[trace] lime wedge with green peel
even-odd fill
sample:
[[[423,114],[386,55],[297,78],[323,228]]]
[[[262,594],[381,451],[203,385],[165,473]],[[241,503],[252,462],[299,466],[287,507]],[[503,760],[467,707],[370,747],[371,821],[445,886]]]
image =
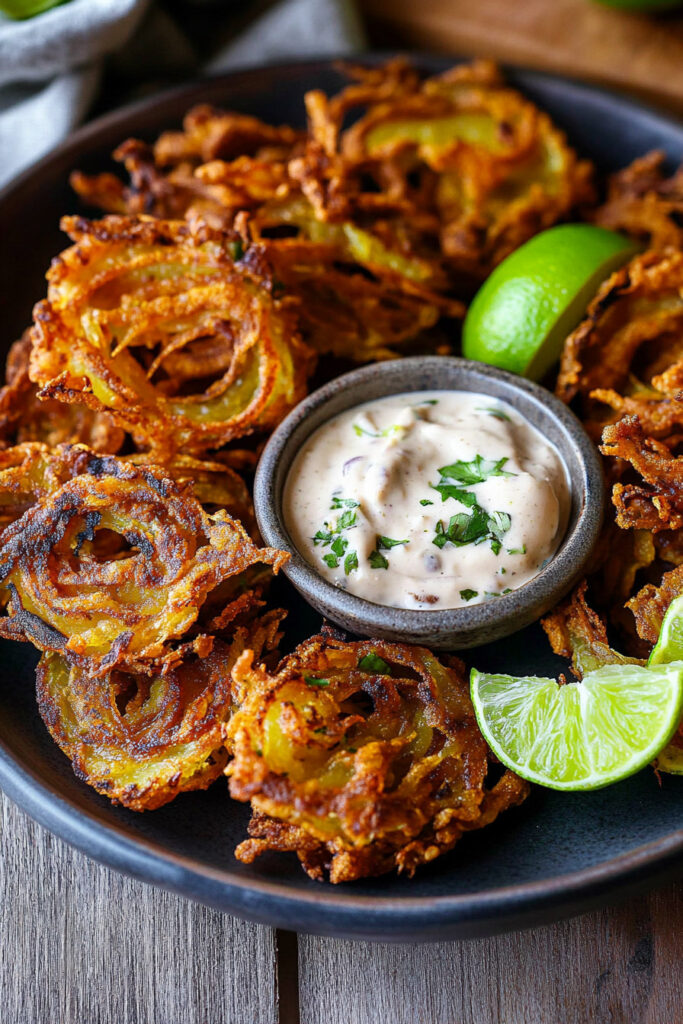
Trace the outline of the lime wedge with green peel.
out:
[[[502,763],[527,780],[557,790],[592,790],[617,782],[644,768],[668,745],[678,725],[683,705],[683,661],[654,667],[618,664],[606,665],[587,674],[581,683],[560,684],[549,678],[491,675],[471,670],[471,696],[480,729],[489,746]]]
[[[515,251],[496,267],[477,293],[468,311],[463,328],[463,353],[467,358],[490,364],[535,380],[540,380],[558,359],[565,339],[583,318],[588,304],[604,280],[638,251],[638,246],[620,234],[587,224],[568,224],[554,227],[535,236]]]
[[[675,599],[668,608],[663,621],[658,641],[651,653],[648,665],[660,665],[683,660],[683,596]],[[656,760],[655,766],[658,770],[673,774],[683,774],[683,737],[679,732],[674,741],[661,751]]]
[[[650,655],[648,665],[655,665],[666,664],[676,661],[683,661],[683,596],[675,599],[670,605],[665,615],[657,642]]]
[[[15,19],[23,19],[32,17],[60,4],[67,0],[0,0],[0,12],[4,13]]]

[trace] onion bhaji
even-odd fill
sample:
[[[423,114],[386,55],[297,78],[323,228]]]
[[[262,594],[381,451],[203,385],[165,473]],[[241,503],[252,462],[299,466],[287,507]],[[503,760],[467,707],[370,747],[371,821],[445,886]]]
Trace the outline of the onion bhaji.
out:
[[[32,345],[32,331],[28,328],[19,340],[10,347],[6,364],[6,383],[0,389],[0,444],[9,445],[35,441],[44,443],[51,447],[64,443],[82,443],[98,452],[114,454],[123,446],[125,433],[108,414],[94,411],[83,405],[67,405],[58,401],[37,398],[38,389],[29,376],[29,364]]]
[[[225,731],[233,759],[226,768],[233,798],[251,802],[254,813],[249,839],[238,848],[236,856],[247,863],[266,850],[295,850],[310,877],[340,882],[397,869],[412,874],[416,867],[451,849],[464,832],[486,826],[504,809],[523,801],[528,785],[508,771],[490,786],[488,749],[477,727],[461,662],[446,668],[427,649],[377,641],[345,642],[328,633],[304,642],[271,673],[245,653],[232,671],[238,709]]]
[[[48,298],[36,305],[30,372],[45,397],[83,404],[107,412],[133,435],[139,445],[170,457],[177,451],[195,455],[257,430],[272,428],[303,396],[312,363],[310,351],[300,340],[294,326],[291,305],[273,299],[264,278],[247,270],[248,256],[229,235],[206,228],[194,232],[187,223],[111,217],[95,223],[68,216],[62,225],[76,244],[61,254],[48,272]]]
[[[613,230],[622,232],[642,243],[647,249],[683,248],[683,164],[670,177],[666,176],[666,155],[660,151],[652,151],[610,177],[606,200],[595,212],[593,218],[598,225]]]
[[[10,594],[6,617],[0,619],[0,636],[30,641],[41,650],[61,652],[71,663],[86,667],[95,677],[115,668],[145,672],[154,663],[171,664],[175,657],[171,644],[194,626],[207,602],[213,610],[212,594],[219,593],[223,607],[221,623],[228,623],[254,603],[244,591],[243,573],[258,562],[278,570],[288,556],[273,549],[255,547],[240,524],[223,511],[209,517],[188,489],[151,468],[137,468],[117,458],[90,454],[83,471],[37,503],[4,530],[0,552],[0,578]],[[101,533],[118,541],[113,551],[97,544]]]
[[[185,650],[180,661],[164,673],[149,675],[115,669],[102,676],[93,676],[86,668],[71,664],[61,653],[44,652],[37,670],[37,694],[40,713],[55,742],[71,760],[76,775],[114,802],[138,811],[155,809],[174,799],[179,793],[206,788],[221,775],[227,762],[223,728],[232,713],[231,670],[247,646],[257,657],[276,646],[281,612],[273,611],[257,622],[238,628],[229,644],[214,639],[204,645],[208,650]]]

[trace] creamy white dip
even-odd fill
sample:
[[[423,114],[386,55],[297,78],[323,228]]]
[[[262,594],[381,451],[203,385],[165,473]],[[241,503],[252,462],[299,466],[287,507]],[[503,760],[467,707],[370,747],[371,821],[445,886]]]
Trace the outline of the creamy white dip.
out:
[[[312,434],[295,457],[284,487],[284,518],[294,544],[310,564],[332,583],[370,601],[387,606],[436,610],[480,603],[517,589],[534,577],[555,553],[567,526],[569,490],[565,467],[556,449],[513,406],[483,394],[454,391],[402,393],[360,405],[334,417]]]

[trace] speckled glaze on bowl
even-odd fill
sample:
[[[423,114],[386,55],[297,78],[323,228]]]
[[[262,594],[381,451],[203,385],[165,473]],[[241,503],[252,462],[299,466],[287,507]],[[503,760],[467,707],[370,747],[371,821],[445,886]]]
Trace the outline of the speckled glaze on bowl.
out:
[[[452,357],[422,356],[373,364],[334,379],[301,402],[282,423],[266,445],[257,469],[254,492],[254,504],[259,527],[266,543],[292,554],[284,570],[295,587],[316,610],[351,633],[425,645],[437,649],[453,650],[480,645],[515,632],[535,620],[554,606],[580,577],[598,537],[604,512],[604,483],[598,452],[574,414],[546,389],[517,376],[477,362]],[[566,466],[570,483],[571,505],[567,530],[558,552],[543,571],[522,587],[494,600],[474,606],[437,610],[414,610],[382,606],[342,590],[323,578],[295,548],[283,519],[282,500],[284,484],[294,457],[308,437],[328,419],[360,403],[395,394],[425,390],[458,390],[483,393],[509,402],[555,445]]]

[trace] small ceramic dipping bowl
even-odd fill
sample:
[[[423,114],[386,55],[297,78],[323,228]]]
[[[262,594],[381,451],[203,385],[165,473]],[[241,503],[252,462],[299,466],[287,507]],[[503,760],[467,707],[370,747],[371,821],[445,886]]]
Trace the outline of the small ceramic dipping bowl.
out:
[[[420,644],[436,649],[453,650],[479,645],[515,632],[550,610],[580,578],[598,538],[604,510],[604,482],[598,452],[574,414],[547,390],[520,377],[480,363],[451,357],[420,356],[393,361],[376,363],[338,377],[310,395],[293,410],[269,439],[257,468],[254,492],[256,517],[265,542],[292,555],[283,571],[305,599],[324,616],[353,634]],[[478,605],[438,610],[406,609],[383,606],[343,590],[324,579],[293,545],[283,517],[283,491],[288,471],[301,446],[322,423],[350,408],[372,400],[396,394],[432,390],[455,390],[482,393],[508,402],[551,442],[564,460],[570,485],[571,503],[567,530],[555,556],[532,580],[505,595]]]

